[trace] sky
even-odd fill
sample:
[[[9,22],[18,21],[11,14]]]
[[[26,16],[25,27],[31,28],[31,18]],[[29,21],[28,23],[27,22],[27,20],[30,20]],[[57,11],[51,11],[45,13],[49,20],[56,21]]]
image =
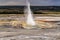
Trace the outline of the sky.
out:
[[[60,0],[29,0],[29,1],[31,5],[40,6],[49,6],[53,5],[56,6],[60,6]],[[26,5],[26,0],[0,0],[0,5]]]

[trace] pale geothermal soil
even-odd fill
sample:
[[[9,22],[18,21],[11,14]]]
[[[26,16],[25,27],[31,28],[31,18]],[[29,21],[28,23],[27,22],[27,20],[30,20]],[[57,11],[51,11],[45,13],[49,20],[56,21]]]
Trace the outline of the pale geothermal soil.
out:
[[[0,40],[60,40],[60,29],[58,28],[54,29],[56,28],[52,29],[28,29],[30,30],[26,29],[19,29],[9,28],[5,28],[0,30],[1,31],[3,32],[0,32]]]
[[[55,28],[51,28],[47,29],[49,28],[41,29],[42,28],[36,29],[23,29],[17,28],[19,29],[14,28],[4,27],[0,27],[0,40],[60,40],[60,25]],[[16,17],[13,17],[13,15],[10,17],[14,18]],[[0,15],[1,17],[3,16],[1,15]],[[20,14],[19,17],[20,19]],[[9,15],[8,14],[8,16],[9,16]],[[42,16],[42,15],[41,14],[41,16]],[[53,15],[52,14],[52,16],[53,16]],[[56,15],[55,14],[55,16],[56,16]],[[60,15],[59,14],[59,16],[60,16]],[[17,15],[17,17],[18,17],[18,16]],[[5,17],[5,19],[6,19],[6,18]],[[60,24],[60,23],[59,22],[59,24]],[[49,26],[48,25],[48,27],[49,27]]]

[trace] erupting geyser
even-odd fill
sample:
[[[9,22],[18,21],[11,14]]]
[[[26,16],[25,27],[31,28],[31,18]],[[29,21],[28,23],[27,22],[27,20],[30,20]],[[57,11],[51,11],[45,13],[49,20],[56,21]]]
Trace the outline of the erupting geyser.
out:
[[[48,23],[43,21],[39,21],[39,22],[35,20],[34,22],[34,20],[32,12],[30,8],[30,4],[28,0],[26,0],[26,5],[27,3],[25,10],[24,8],[24,12],[26,15],[25,14],[26,20],[24,24],[23,23],[24,28],[29,29],[31,29],[34,28],[32,29],[36,28],[51,28],[52,27],[51,23]],[[36,22],[38,23],[35,23]],[[48,26],[49,26],[50,27],[48,27]]]
[[[26,21],[27,25],[31,25],[32,26],[36,25],[34,20],[33,17],[32,12],[30,8],[30,3],[27,1],[29,0],[26,1],[27,5],[25,10],[25,14],[27,14],[26,17],[27,20]]]

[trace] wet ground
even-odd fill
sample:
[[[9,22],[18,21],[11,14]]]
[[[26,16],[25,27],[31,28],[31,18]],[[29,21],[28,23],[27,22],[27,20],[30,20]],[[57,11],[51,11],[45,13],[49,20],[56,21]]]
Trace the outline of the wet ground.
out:
[[[60,23],[59,22],[55,22],[55,24],[58,24],[58,26],[54,28],[47,28],[41,29],[43,28],[31,29],[23,29],[17,28],[19,29],[9,27],[5,26],[7,27],[0,27],[0,40],[60,40]]]
[[[9,27],[7,26],[1,26],[0,29],[0,40],[60,40],[60,25],[59,22],[54,22],[57,24],[59,24],[56,28],[52,28],[48,29],[47,28],[43,29],[39,28],[35,29],[23,29],[17,28],[19,29],[13,28],[12,29],[10,25]]]

